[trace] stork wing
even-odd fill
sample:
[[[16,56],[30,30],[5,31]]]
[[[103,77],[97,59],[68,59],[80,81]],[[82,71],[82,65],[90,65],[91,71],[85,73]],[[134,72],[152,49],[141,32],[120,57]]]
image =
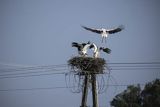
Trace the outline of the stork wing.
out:
[[[78,43],[74,42],[72,42],[72,47],[78,47]]]
[[[111,53],[111,49],[107,48],[105,48],[104,47],[103,52],[105,52],[109,54]]]
[[[125,26],[121,25],[119,27],[112,29],[106,31],[110,34],[111,34],[119,32],[123,30],[125,28],[123,27]]]
[[[75,47],[79,50],[77,51],[81,51],[83,47],[83,45],[81,44],[75,43],[77,42],[72,42],[72,47]]]
[[[99,34],[103,33],[102,32],[102,30],[100,29],[88,28],[89,27],[81,26],[85,29]]]
[[[72,42],[72,47],[77,47],[79,49],[83,48],[83,45],[75,42]]]

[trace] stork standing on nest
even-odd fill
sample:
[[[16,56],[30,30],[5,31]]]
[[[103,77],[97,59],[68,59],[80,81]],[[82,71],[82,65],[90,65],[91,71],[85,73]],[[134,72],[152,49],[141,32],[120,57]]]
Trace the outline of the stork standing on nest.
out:
[[[106,53],[110,54],[111,52],[112,51],[108,48],[100,47],[99,49],[96,44],[92,43],[89,48],[92,49],[93,47],[94,53],[93,51],[93,56],[94,58],[98,58],[100,56],[100,52],[101,50]]]
[[[105,39],[105,44],[106,42],[106,38],[107,38],[109,34],[113,34],[121,31],[125,28],[123,27],[125,26],[121,25],[117,27],[112,29],[105,29],[103,28],[99,29],[91,28],[83,26],[82,27],[87,30],[91,31],[95,33],[101,34],[102,40],[102,44],[104,39]]]
[[[87,52],[89,47],[90,47],[91,43],[90,45],[90,41],[86,42],[88,43],[82,43],[80,44],[76,42],[72,42],[72,47],[76,47],[78,49],[78,53],[79,55],[85,57],[83,56],[87,56]]]

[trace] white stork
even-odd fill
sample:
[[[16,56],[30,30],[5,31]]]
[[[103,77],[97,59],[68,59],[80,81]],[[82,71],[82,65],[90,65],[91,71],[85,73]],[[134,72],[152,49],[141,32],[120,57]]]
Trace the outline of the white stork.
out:
[[[107,38],[109,34],[113,34],[121,31],[125,28],[123,27],[125,26],[121,25],[117,27],[112,29],[106,29],[102,28],[100,29],[90,28],[83,26],[82,27],[87,30],[100,34],[101,34],[102,40],[102,44],[103,42],[103,40],[104,38],[106,43],[106,38]]]
[[[108,48],[101,47],[99,48],[98,49],[97,45],[96,45],[93,43],[92,43],[89,48],[92,49],[90,48],[94,48],[93,57],[96,58],[100,56],[100,52],[101,50],[106,53],[110,54],[111,52],[112,51]]]
[[[91,45],[89,40],[88,43],[82,43],[80,44],[76,42],[72,42],[72,47],[77,47],[78,51],[78,54],[81,56],[87,56],[87,51],[90,45]]]

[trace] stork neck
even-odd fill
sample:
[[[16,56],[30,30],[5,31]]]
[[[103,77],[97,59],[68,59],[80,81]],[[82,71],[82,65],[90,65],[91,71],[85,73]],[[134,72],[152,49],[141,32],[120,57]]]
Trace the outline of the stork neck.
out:
[[[98,47],[93,43],[94,49],[94,53],[98,51]]]

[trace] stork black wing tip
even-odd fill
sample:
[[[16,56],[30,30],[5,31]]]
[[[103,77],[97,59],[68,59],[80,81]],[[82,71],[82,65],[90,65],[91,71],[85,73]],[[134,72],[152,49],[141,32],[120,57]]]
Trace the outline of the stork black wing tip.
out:
[[[74,47],[79,43],[74,42],[72,42],[72,47]]]
[[[82,28],[87,29],[88,29],[88,27],[81,25]]]
[[[120,25],[118,28],[122,29],[121,30],[125,29],[125,26],[124,25]]]

